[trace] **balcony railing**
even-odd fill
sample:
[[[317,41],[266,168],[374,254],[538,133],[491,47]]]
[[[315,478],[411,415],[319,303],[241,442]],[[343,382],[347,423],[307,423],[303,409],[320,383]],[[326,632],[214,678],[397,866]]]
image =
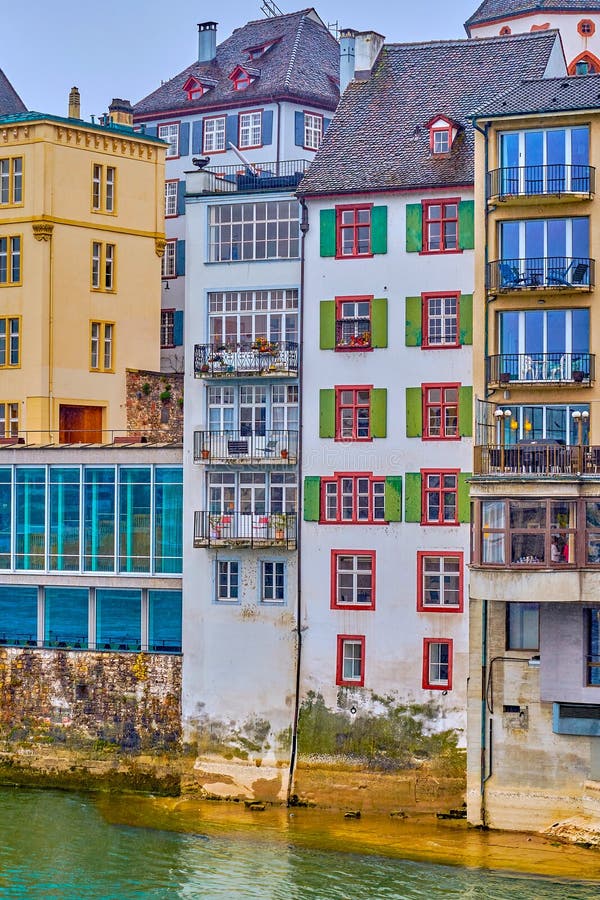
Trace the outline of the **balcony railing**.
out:
[[[260,376],[281,377],[289,377],[296,376],[298,372],[298,343],[286,341],[276,342],[257,341],[252,343],[232,343],[224,345],[213,345],[207,344],[195,345],[194,356],[194,373],[197,378],[256,377]]]
[[[246,464],[267,464],[271,466],[293,465],[297,464],[298,446],[298,432],[287,430],[266,430],[263,434],[249,433],[245,430],[226,430],[222,431],[194,431],[194,462]]]
[[[525,385],[536,385],[545,384],[554,385],[561,384],[590,386],[595,379],[595,355],[587,353],[533,353],[529,354],[505,354],[495,355],[487,358],[487,380],[490,385],[506,385],[510,383],[517,383]]]
[[[297,531],[297,518],[295,513],[268,513],[262,514],[233,512],[221,513],[214,513],[198,510],[194,515],[194,547],[199,548],[233,546],[254,548],[275,547],[291,550],[296,549]]]
[[[371,347],[371,322],[369,318],[356,318],[352,319],[347,318],[336,321],[336,348],[346,350],[369,350]]]
[[[507,200],[513,197],[530,197],[551,195],[559,197],[566,195],[590,199],[595,192],[595,168],[587,165],[571,164],[558,164],[522,166],[510,166],[488,172],[487,177],[487,195],[489,199]]]
[[[496,260],[488,263],[487,270],[487,287],[490,292],[514,292],[548,290],[566,290],[589,291],[595,285],[595,261],[589,258],[552,256],[546,257]]]
[[[566,446],[554,442],[531,441],[516,445],[497,445],[475,446],[474,451],[474,473],[478,475],[562,475],[596,475],[600,473],[600,446]]]
[[[294,190],[298,185],[308,170],[310,161],[303,159],[274,162],[259,162],[246,167],[242,164],[226,166],[209,166],[196,173],[200,181],[200,190],[204,193],[217,194],[235,192],[255,192],[289,190]]]

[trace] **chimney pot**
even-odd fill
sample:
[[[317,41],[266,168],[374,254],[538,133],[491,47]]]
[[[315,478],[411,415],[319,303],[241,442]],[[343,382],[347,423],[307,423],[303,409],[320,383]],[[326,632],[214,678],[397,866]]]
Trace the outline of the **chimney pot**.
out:
[[[72,119],[81,119],[80,106],[80,93],[77,87],[73,86],[69,94],[68,107],[68,117]]]
[[[213,21],[198,23],[198,62],[203,63],[212,61],[216,56],[216,47],[217,27],[218,23]]]
[[[361,32],[356,34],[355,43],[355,77],[359,79],[369,79],[373,66],[385,41],[385,37],[377,32],[371,31]]]
[[[343,94],[344,90],[353,79],[355,72],[355,40],[357,32],[352,29],[341,29],[339,42],[340,44],[340,94]]]

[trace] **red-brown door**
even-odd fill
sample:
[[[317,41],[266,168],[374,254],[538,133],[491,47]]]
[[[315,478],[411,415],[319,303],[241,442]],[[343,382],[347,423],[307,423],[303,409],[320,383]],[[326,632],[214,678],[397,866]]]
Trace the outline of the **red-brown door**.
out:
[[[102,408],[89,406],[74,406],[60,405],[59,426],[60,431],[59,438],[59,443],[102,443]]]

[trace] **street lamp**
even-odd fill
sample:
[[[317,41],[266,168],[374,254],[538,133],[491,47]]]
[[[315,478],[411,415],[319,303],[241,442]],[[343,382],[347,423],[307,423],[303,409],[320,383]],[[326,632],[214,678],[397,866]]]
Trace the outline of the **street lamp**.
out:
[[[503,422],[512,418],[512,411],[508,409],[497,408],[494,413],[497,422],[498,442],[500,449],[500,467],[501,471],[504,471],[505,465],[505,450],[504,427]]]

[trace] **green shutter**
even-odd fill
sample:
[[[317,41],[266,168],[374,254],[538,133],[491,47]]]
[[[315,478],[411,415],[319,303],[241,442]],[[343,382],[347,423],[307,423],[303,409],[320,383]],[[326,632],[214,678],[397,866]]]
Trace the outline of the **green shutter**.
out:
[[[325,300],[320,302],[320,349],[334,349],[336,344],[336,305],[334,300]]]
[[[335,438],[335,391],[332,389],[320,389],[320,396],[319,436],[322,438]]]
[[[470,486],[468,482],[472,477],[471,473],[460,472],[458,476],[458,519],[459,523],[470,523]]]
[[[371,211],[371,250],[373,254],[387,254],[387,206],[374,206]]]
[[[422,204],[407,204],[406,209],[406,252],[420,252],[422,249]]]
[[[383,299],[374,299],[371,303],[371,346],[374,348],[386,348],[388,345],[388,301],[384,297]]]
[[[474,248],[474,201],[470,200],[468,201],[461,201],[459,204],[459,248],[465,250]]]
[[[422,391],[421,387],[411,387],[406,389],[406,431],[407,437],[421,437],[423,428],[422,417]]]
[[[371,389],[371,436],[374,438],[385,438],[387,435],[387,389]]]
[[[320,485],[321,479],[317,476],[307,476],[304,480],[304,487],[303,508],[305,521],[319,521],[320,517]]]
[[[459,433],[461,437],[471,437],[473,432],[472,422],[473,418],[473,388],[469,386],[459,388]]]
[[[336,216],[335,209],[324,209],[320,211],[320,255],[323,257],[335,257],[336,253]]]
[[[464,294],[460,296],[459,305],[459,343],[462,345],[472,345],[473,341],[473,294]]]
[[[402,521],[402,476],[391,476],[385,478],[384,513],[385,521]]]
[[[405,522],[421,523],[422,510],[421,473],[405,473]]]
[[[406,297],[406,304],[405,345],[420,347],[422,344],[422,297]]]

